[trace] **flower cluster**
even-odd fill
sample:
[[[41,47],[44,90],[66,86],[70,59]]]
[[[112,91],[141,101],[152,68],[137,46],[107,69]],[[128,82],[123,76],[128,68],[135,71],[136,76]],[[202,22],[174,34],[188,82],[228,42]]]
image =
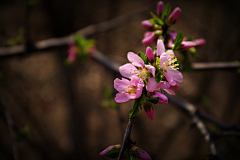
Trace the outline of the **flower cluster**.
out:
[[[177,82],[183,82],[183,77],[179,69],[180,65],[173,51],[169,50],[165,51],[165,47],[162,40],[157,40],[157,48],[154,52],[151,47],[147,47],[146,54],[142,53],[136,54],[132,52],[128,52],[127,57],[130,62],[119,67],[120,74],[126,78],[118,79],[118,78],[114,80],[114,87],[119,93],[116,94],[115,101],[119,103],[125,102],[134,99],[138,99],[138,103],[137,108],[142,104],[147,117],[152,121],[155,115],[155,110],[152,103],[166,104],[168,103],[168,99],[164,92],[165,92],[171,95],[175,95],[175,92],[171,89],[179,89]],[[131,112],[138,111],[138,109],[136,109]]]
[[[176,23],[178,20],[181,14],[181,8],[177,7],[170,13],[171,8],[169,4],[168,3],[165,7],[163,2],[161,0],[157,5],[157,15],[151,13],[152,17],[151,19],[142,21],[142,25],[144,28],[148,30],[144,35],[142,42],[145,45],[149,45],[155,43],[158,39],[162,39],[164,33],[164,37],[167,41],[167,46],[170,50],[171,49],[173,48],[175,39],[176,39],[177,33],[174,31],[167,32],[169,27]],[[205,40],[201,39],[191,40],[185,37],[184,37],[182,41],[181,46],[177,49],[180,50],[187,50],[187,49],[205,44]]]
[[[129,150],[125,151],[124,157],[123,155],[123,160],[129,159],[133,159],[133,158],[135,159],[137,158],[143,160],[152,160],[148,153],[143,150],[140,148],[133,145],[132,144]],[[105,158],[117,158],[119,154],[121,147],[121,145],[119,144],[115,145],[113,145],[108,147],[99,154],[101,156]],[[130,158],[131,156],[132,158]]]

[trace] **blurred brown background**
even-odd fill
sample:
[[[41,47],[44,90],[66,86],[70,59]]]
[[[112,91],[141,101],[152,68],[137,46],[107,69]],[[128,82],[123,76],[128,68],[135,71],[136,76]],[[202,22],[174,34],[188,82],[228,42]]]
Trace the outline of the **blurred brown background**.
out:
[[[58,160],[68,159],[95,160],[105,159],[97,155],[109,145],[122,143],[123,131],[127,124],[129,110],[133,106],[133,101],[121,104],[120,111],[125,121],[123,125],[119,121],[117,111],[107,108],[100,107],[100,103],[103,98],[103,90],[105,86],[113,87],[113,81],[116,77],[111,71],[91,59],[71,66],[65,66],[63,62],[67,55],[67,47],[49,51],[34,53],[27,56],[0,59],[0,69],[2,76],[0,83],[1,95],[17,127],[22,128],[26,125],[30,127],[30,140],[24,140],[17,143],[18,152],[21,160],[41,160],[45,159]],[[89,25],[99,23],[147,6],[154,6],[140,16],[134,16],[128,23],[106,32],[89,36],[97,41],[97,48],[106,55],[122,64],[127,62],[126,55],[128,51],[136,52],[141,51],[145,52],[146,47],[140,43],[145,30],[141,26],[141,21],[150,18],[150,10],[155,13],[157,1],[152,0],[32,0],[34,6],[26,14],[26,0],[0,0],[0,47],[9,46],[9,39],[17,37],[25,23],[29,27],[27,31],[33,42],[53,37],[65,36],[79,29]],[[239,1],[203,0],[194,1],[182,0],[170,0],[163,3],[170,3],[173,8],[179,6],[182,10],[182,14],[178,23],[171,28],[193,38],[206,38],[207,44],[197,50],[200,56],[197,62],[240,61],[240,20]],[[190,120],[185,115],[170,104],[167,105],[156,105],[156,115],[154,121],[149,121],[142,110],[138,115],[134,123],[131,138],[136,141],[138,146],[148,152],[154,160],[183,160],[187,159],[198,160],[205,159],[210,152],[209,147],[196,127],[190,130]],[[239,91],[240,74],[235,71],[194,71],[190,73],[184,73],[184,82],[180,84],[180,89],[175,96],[188,101],[222,121],[238,126],[240,121],[240,96]],[[216,145],[223,157],[228,160],[235,160],[240,159],[240,138],[230,137],[216,140]],[[13,160],[10,135],[4,113],[1,108],[0,113],[0,160]],[[209,129],[215,131],[219,130],[213,125],[208,125]]]

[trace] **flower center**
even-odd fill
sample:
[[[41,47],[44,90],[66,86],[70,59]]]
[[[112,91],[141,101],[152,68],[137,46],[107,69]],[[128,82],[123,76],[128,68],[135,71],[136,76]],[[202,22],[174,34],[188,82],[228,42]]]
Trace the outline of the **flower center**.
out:
[[[136,92],[137,86],[131,86],[131,88],[128,84],[127,88],[130,88],[125,90],[127,94],[128,92],[131,96],[131,94],[136,94]],[[121,93],[124,94],[124,91]]]
[[[137,71],[136,73],[137,70],[132,70],[132,68],[130,73],[133,73],[137,75],[137,77],[141,79],[142,80],[146,80],[149,76],[148,70],[145,68],[141,69],[143,70],[138,70],[138,73]],[[132,78],[130,77],[129,77],[130,79]]]
[[[177,59],[176,56],[175,58],[171,52],[170,55],[167,61],[164,62],[163,65],[162,69],[165,70],[170,69],[174,70],[178,70],[179,68],[178,69],[179,64],[175,64],[176,61],[177,63]]]

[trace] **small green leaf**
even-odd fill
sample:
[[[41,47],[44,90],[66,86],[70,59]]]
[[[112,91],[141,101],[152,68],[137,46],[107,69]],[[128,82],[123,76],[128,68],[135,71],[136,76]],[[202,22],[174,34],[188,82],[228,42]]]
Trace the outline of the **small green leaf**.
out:
[[[158,70],[160,71],[156,71],[155,78],[156,82],[159,83],[160,83],[160,82],[163,78],[164,76],[162,72],[163,71]]]
[[[182,32],[179,32],[176,37],[175,42],[174,40],[174,45],[172,49],[175,50],[176,50],[181,46],[183,38],[183,36]]]
[[[154,24],[156,24],[160,26],[163,26],[164,25],[163,21],[159,18],[152,12],[150,12],[150,13],[154,20]]]
[[[139,106],[141,105],[140,101],[141,103],[141,97],[137,99],[135,100],[137,101],[135,101],[133,109],[131,109],[129,114],[129,118],[132,118],[136,116],[139,111]]]
[[[197,52],[195,47],[193,47],[189,49],[188,50],[192,56],[193,57],[197,59],[199,58],[199,56]]]
[[[20,131],[16,136],[16,141],[19,142],[25,139],[29,140],[30,138],[30,130],[29,126],[25,126],[25,127],[20,130]]]
[[[165,22],[166,18],[167,18],[171,11],[171,7],[170,4],[166,4],[163,10],[161,17],[162,21]]]
[[[120,149],[113,149],[109,151],[106,153],[106,155],[107,157],[115,159],[116,157],[117,159],[120,151]]]
[[[149,19],[149,22],[153,24],[155,24],[155,22],[154,18],[150,18],[152,19]]]
[[[148,59],[146,55],[144,53],[140,52],[139,51],[138,56],[142,58],[145,64],[148,64]]]
[[[147,98],[147,100],[155,104],[157,104],[159,101],[159,97],[150,97],[152,98]]]

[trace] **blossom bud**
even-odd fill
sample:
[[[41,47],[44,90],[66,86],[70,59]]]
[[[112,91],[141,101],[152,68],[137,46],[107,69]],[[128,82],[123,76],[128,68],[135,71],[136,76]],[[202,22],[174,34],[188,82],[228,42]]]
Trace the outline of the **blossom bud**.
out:
[[[99,154],[101,156],[105,158],[108,158],[108,157],[106,154],[110,151],[116,149],[117,151],[118,149],[120,153],[121,145],[119,144],[116,145],[113,145],[108,147]],[[109,157],[109,159],[110,158],[112,157]]]
[[[168,26],[171,26],[177,22],[181,14],[181,9],[178,7],[176,7],[168,17],[167,22],[166,22]]]
[[[131,149],[132,152],[134,156],[142,160],[152,160],[148,153],[143,150],[142,149],[135,146],[134,145]]]
[[[77,47],[75,46],[71,46],[68,50],[68,58],[67,58],[70,63],[74,62],[76,60],[77,56]]]
[[[200,46],[205,44],[206,43],[205,39],[201,38],[202,39],[197,39],[193,41],[196,43],[196,46]]]
[[[152,48],[148,46],[146,50],[146,56],[147,56],[149,61],[152,62],[150,61],[155,60],[155,57],[153,53]]]
[[[146,32],[144,35],[144,40],[143,38],[142,42],[144,45],[149,45],[156,42],[157,37],[154,32]]]
[[[150,23],[150,21],[148,20],[144,20],[141,22],[142,26],[146,29],[149,29],[155,26],[153,25],[155,24]]]
[[[157,5],[157,14],[159,17],[162,13],[164,8],[164,3],[161,1],[159,1]]]
[[[179,50],[186,50],[192,47],[195,47],[196,45],[196,43],[192,41],[183,41],[180,47],[179,46]]]
[[[146,115],[149,120],[153,120],[155,116],[155,110],[153,106],[151,105],[153,104],[149,104],[144,106],[144,111]]]

